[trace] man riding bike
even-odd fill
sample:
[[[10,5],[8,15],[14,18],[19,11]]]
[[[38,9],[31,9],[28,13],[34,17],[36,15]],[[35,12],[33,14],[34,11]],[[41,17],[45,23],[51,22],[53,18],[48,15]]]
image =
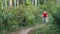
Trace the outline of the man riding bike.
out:
[[[43,19],[43,21],[45,24],[48,20],[48,14],[45,10],[42,15]]]

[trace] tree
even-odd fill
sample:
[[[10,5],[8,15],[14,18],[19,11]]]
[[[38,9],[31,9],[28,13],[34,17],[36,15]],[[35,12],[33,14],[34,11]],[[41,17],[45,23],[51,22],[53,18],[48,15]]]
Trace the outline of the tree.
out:
[[[32,1],[33,6],[35,1],[33,0],[32,0]]]
[[[23,0],[23,5],[25,5],[25,0]]]
[[[12,4],[12,0],[10,0],[9,3],[9,7],[10,7],[14,6]]]
[[[2,10],[3,8],[3,0],[2,1]]]
[[[17,0],[17,6],[19,6],[19,0]]]
[[[16,7],[16,0],[14,0],[14,7]]]
[[[7,7],[7,0],[5,0],[5,7]]]
[[[35,0],[35,8],[37,5],[37,0]]]

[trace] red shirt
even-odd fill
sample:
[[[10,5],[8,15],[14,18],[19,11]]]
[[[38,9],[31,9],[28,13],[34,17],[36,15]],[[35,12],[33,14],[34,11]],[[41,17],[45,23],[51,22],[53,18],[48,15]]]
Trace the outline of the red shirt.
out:
[[[49,15],[46,13],[41,14],[44,16],[42,17],[47,17]]]

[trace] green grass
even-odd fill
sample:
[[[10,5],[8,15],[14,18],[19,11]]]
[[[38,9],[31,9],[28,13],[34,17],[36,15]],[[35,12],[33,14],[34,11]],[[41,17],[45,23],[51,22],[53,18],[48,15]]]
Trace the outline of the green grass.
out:
[[[57,30],[56,26],[47,24],[48,25],[45,25],[36,29],[30,31],[28,34],[60,34],[58,32],[58,28]]]

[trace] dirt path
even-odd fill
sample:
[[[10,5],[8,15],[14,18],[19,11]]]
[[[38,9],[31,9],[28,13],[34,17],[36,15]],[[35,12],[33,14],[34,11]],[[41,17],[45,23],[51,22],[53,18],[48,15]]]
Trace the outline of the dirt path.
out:
[[[24,29],[20,32],[17,34],[26,34],[31,30],[33,29],[31,28],[26,28],[28,29]]]
[[[37,28],[42,27],[45,25],[43,24],[39,25],[37,25],[33,27],[27,28],[25,28],[17,32],[13,32],[12,34],[26,34],[30,31]]]

